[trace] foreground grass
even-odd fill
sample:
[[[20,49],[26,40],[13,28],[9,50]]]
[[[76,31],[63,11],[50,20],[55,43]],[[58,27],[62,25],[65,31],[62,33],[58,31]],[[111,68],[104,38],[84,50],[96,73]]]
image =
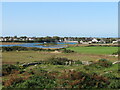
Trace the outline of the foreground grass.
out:
[[[118,47],[107,47],[101,46],[103,47],[99,46],[96,46],[92,47],[68,47],[67,49],[73,50],[80,53],[89,54],[101,54],[108,55],[113,54],[113,53],[118,51]]]

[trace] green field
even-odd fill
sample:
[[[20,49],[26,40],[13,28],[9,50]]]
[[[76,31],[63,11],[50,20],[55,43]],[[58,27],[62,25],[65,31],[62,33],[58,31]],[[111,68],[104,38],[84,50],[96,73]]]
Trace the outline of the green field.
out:
[[[97,46],[95,47],[72,47],[66,48],[72,50],[73,50],[80,53],[89,54],[102,54],[106,55],[107,53],[107,55],[112,54],[115,52],[117,52],[118,48],[119,47],[105,47],[101,46],[103,47]]]
[[[120,78],[120,76],[118,73],[118,64],[112,64],[112,62],[118,61],[118,57],[113,56],[109,56],[112,54],[116,52],[117,52],[117,47],[100,47],[96,46],[98,47],[68,47],[68,48],[56,51],[40,51],[28,50],[22,51],[24,50],[19,51],[13,50],[15,51],[6,51],[2,52],[2,56],[3,74],[2,78],[3,82],[3,88],[27,88],[31,87],[31,88],[35,87],[44,88],[110,88],[115,89],[119,87],[119,80],[116,80],[116,78]],[[65,49],[70,49],[67,51],[73,50],[76,52],[72,52],[66,53],[67,52],[62,52],[62,50],[67,50]],[[28,63],[39,62],[41,63],[35,65],[35,64],[26,66]],[[88,65],[87,65],[82,62],[92,62],[92,64]],[[66,62],[68,63],[69,61],[73,63],[71,64],[66,64]]]
[[[67,49],[73,50],[76,52],[74,53],[66,53],[60,52],[62,53],[56,53],[53,51],[20,51],[16,52],[18,51],[3,52],[2,55],[2,59],[3,63],[9,62],[8,63],[12,62],[10,63],[19,62],[27,62],[36,61],[47,60],[52,57],[61,57],[70,59],[74,60],[87,61],[94,61],[102,58],[107,59],[111,61],[115,61],[119,59],[117,57],[109,56],[110,55],[115,52],[117,52],[117,49],[119,48],[115,47],[68,47]]]

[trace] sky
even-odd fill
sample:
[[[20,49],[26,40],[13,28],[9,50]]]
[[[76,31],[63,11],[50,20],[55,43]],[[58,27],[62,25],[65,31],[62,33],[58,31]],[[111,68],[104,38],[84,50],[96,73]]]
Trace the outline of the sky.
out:
[[[3,2],[2,5],[2,36],[30,36],[30,37],[34,36],[38,37],[49,36],[71,37],[117,37],[118,35],[118,3],[116,2]]]

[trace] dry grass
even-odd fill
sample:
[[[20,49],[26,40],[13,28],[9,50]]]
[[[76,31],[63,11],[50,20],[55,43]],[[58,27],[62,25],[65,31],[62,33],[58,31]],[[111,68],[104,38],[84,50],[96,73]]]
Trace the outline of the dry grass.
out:
[[[114,57],[106,55],[102,55],[88,54],[73,53],[52,53],[45,51],[20,51],[18,52],[14,51],[12,52],[3,52],[2,55],[2,62],[5,63],[10,63],[10,64],[18,62],[27,62],[36,61],[47,60],[52,57],[63,57],[74,60],[87,61],[92,61],[97,60],[102,58],[107,59],[111,61],[115,61],[119,59],[116,57]]]

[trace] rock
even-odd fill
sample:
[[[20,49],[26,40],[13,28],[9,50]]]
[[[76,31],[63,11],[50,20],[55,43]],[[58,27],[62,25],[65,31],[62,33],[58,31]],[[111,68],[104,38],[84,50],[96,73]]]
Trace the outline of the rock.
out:
[[[83,66],[84,65],[88,65],[92,64],[92,62],[86,61],[82,61]]]
[[[111,64],[116,64],[120,63],[120,61],[116,61]]]

